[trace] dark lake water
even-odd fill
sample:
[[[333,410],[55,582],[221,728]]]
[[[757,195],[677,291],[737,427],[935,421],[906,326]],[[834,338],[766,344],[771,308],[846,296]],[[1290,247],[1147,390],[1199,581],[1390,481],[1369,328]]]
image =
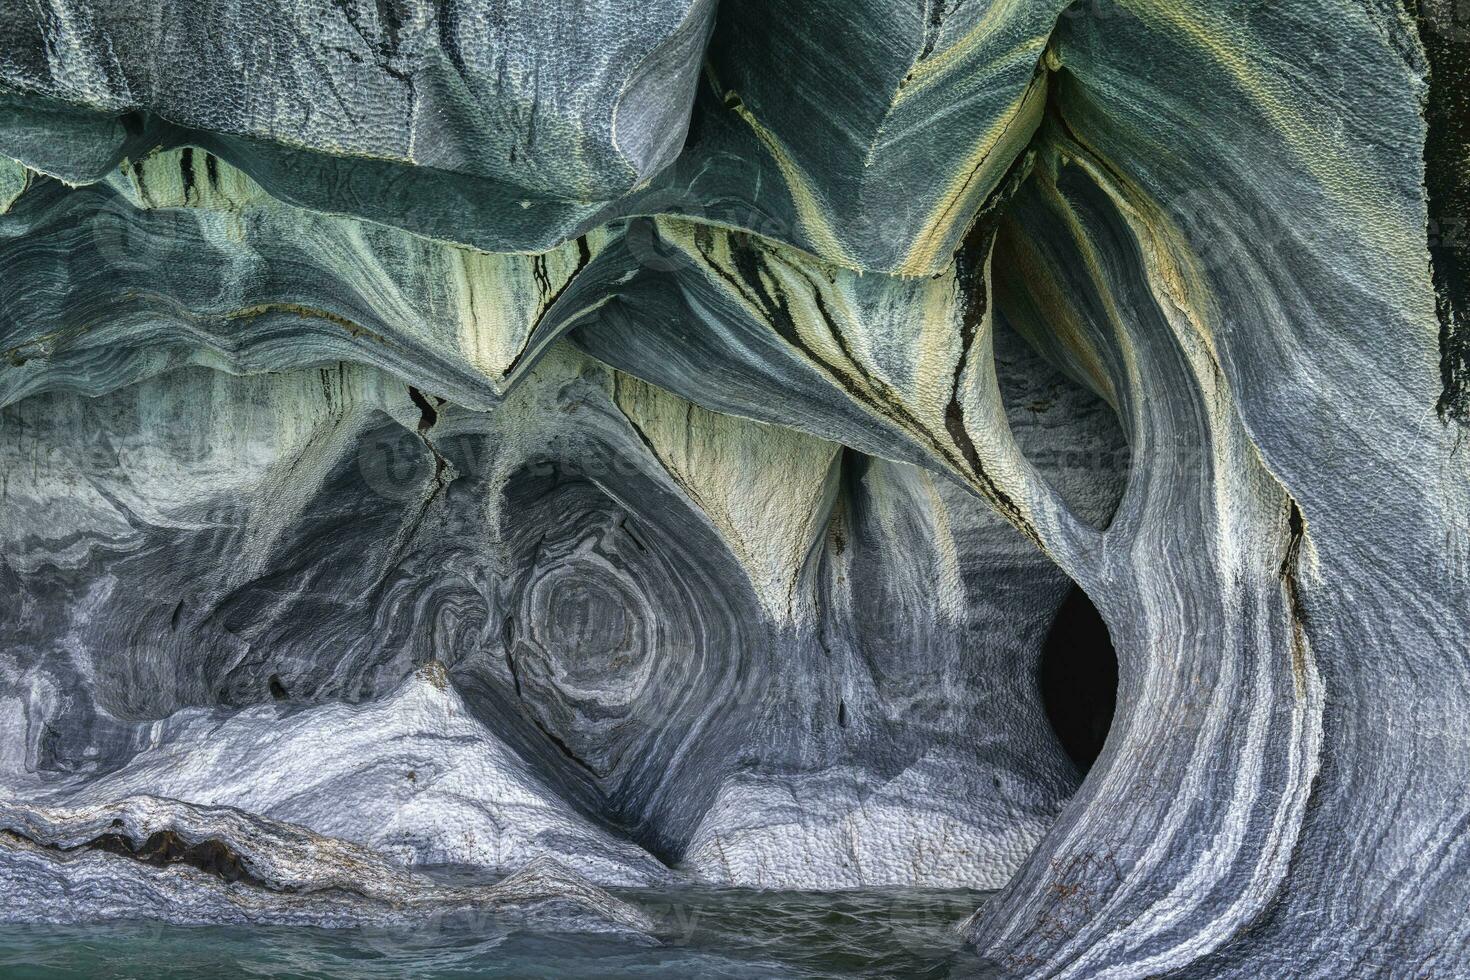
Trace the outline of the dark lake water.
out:
[[[681,978],[926,978],[979,976],[975,954],[962,948],[955,928],[987,898],[985,892],[899,890],[830,892],[776,892],[735,889],[681,889],[668,891],[618,891],[617,895],[640,906],[660,925],[657,946],[601,936],[498,932],[492,924],[450,919],[408,928],[339,930],[265,927],[184,927],[145,922],[74,926],[0,925],[0,978],[177,978],[190,977],[329,978]]]

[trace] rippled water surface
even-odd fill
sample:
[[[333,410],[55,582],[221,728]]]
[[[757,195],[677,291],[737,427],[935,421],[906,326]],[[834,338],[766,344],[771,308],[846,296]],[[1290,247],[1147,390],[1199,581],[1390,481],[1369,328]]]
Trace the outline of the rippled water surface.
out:
[[[988,893],[969,891],[764,892],[743,890],[682,890],[618,893],[639,905],[660,924],[658,946],[600,936],[560,936],[526,933],[498,934],[487,923],[450,919],[408,929],[334,930],[266,927],[182,927],[151,923],[123,923],[78,927],[0,925],[0,978],[156,978],[221,976],[275,978],[478,977],[550,978],[843,977],[974,977],[975,954],[962,950],[954,927],[978,907]]]

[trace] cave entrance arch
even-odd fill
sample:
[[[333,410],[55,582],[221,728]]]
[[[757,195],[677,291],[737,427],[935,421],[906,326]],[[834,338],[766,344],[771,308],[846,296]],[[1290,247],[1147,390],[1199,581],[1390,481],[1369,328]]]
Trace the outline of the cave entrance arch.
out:
[[[1100,754],[1111,725],[1116,704],[1119,664],[1104,620],[1082,590],[1074,585],[1057,613],[1044,644],[1040,660],[1039,683],[1048,723],[1081,775],[1085,776]]]

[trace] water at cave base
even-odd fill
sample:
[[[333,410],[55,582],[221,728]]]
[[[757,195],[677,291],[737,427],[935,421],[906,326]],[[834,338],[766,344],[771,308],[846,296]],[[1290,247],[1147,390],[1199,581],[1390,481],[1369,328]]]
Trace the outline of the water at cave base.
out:
[[[616,895],[641,907],[659,925],[657,945],[606,936],[499,931],[493,924],[459,915],[404,928],[190,927],[154,922],[119,922],[80,926],[0,924],[0,975],[9,980],[40,978],[161,978],[217,976],[264,978],[579,978],[925,978],[982,976],[974,952],[963,948],[956,928],[991,894],[979,891],[910,889],[814,892],[682,888],[671,890],[616,890]]]

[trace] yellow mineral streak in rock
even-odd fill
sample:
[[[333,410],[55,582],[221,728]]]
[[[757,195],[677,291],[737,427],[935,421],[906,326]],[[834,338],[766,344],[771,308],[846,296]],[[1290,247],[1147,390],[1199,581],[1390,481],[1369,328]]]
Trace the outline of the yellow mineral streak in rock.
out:
[[[829,373],[840,387],[859,396],[866,407],[911,430],[915,419],[922,416],[929,431],[941,431],[959,347],[954,272],[952,267],[936,277],[916,281],[866,277],[793,249],[750,238],[747,246],[758,251],[759,282],[748,283],[734,260],[731,233],[674,219],[660,219],[660,232],[666,242],[685,252],[732,301],[743,306],[756,321],[769,323],[768,300],[779,298],[796,334],[795,352]]]
[[[669,473],[721,532],[746,571],[766,611],[779,623],[799,619],[803,613],[797,601],[798,583],[808,555],[823,529],[827,508],[821,506],[840,447],[805,434],[707,410],[629,375],[617,374],[615,388],[616,403],[645,438]]]
[[[946,413],[953,390],[960,349],[961,296],[952,270],[936,278],[920,280],[866,277],[810,259],[804,253],[752,239],[742,246],[758,250],[757,281],[751,282],[734,260],[731,235],[721,230],[675,222],[661,222],[671,242],[700,264],[713,284],[725,290],[732,302],[743,305],[754,319],[771,325],[769,305],[778,299],[796,337],[786,339],[794,354],[824,371],[837,389],[847,392],[853,403],[902,432],[988,498],[995,489],[985,475],[975,473],[948,431]],[[979,430],[970,437],[979,442],[996,440],[996,434]]]
[[[864,392],[873,405],[900,405],[905,417],[921,419],[934,431],[941,430],[960,347],[953,266],[938,277],[907,281],[861,277],[845,269],[823,269],[795,254],[785,255],[774,250],[768,252],[764,268],[787,299],[798,335],[806,347],[853,386]]]
[[[897,272],[901,275],[926,275],[935,273],[949,260],[964,226],[972,220],[987,196],[1032,138],[1041,120],[1046,102],[1048,82],[1045,72],[1038,74],[1024,91],[1013,112],[1000,120],[983,134],[942,195],[933,216],[925,225],[925,231],[914,242]],[[1043,40],[1035,46],[1038,56],[1044,44]]]
[[[301,216],[296,231],[338,256],[354,287],[383,320],[431,344],[453,343],[468,364],[500,392],[509,387],[507,376],[525,352],[533,331],[578,272],[607,244],[608,232],[600,228],[543,254],[496,254],[423,238],[371,222],[301,210],[271,197],[243,171],[199,149],[187,147],[153,153],[139,161],[127,161],[109,182],[131,206],[142,210],[184,208],[224,213],[224,224],[202,226],[207,234],[212,227],[244,243],[243,213],[251,207],[268,208]],[[402,290],[401,274],[382,265],[380,236],[398,236],[405,240],[404,254],[422,263],[425,278],[443,283],[443,291],[429,294],[434,316],[426,319]],[[248,319],[270,312],[292,312],[337,323],[352,334],[386,342],[384,337],[338,314],[294,304],[255,305],[229,314],[230,319]],[[451,324],[455,334],[442,337],[426,328],[432,322]],[[0,170],[0,205],[10,182]]]
[[[233,456],[270,461],[258,478],[257,491],[267,506],[251,512],[241,553],[241,569],[263,567],[282,534],[296,523],[310,502],[316,498],[330,473],[352,451],[362,452],[356,441],[361,430],[397,401],[408,402],[400,382],[366,365],[342,363],[312,371],[265,375],[250,382],[263,388],[262,397],[242,404],[264,416],[272,437],[258,446],[236,446]],[[219,445],[228,446],[234,432],[261,432],[262,425],[249,425],[225,413],[213,425]],[[216,404],[231,407],[242,403],[227,401],[229,388],[223,377],[216,385]],[[409,404],[403,415],[414,409]]]
[[[840,240],[831,223],[829,203],[824,200],[803,168],[791,155],[779,138],[754,115],[737,92],[724,90],[711,69],[706,67],[708,82],[723,96],[726,105],[749,126],[771,155],[784,179],[803,229],[824,257],[855,269],[858,264]]]
[[[1299,83],[1278,64],[1266,62],[1251,48],[1235,43],[1251,35],[1238,24],[1228,22],[1218,5],[1177,0],[1123,0],[1123,4],[1140,18],[1204,51],[1260,111],[1292,150],[1302,166],[1342,210],[1342,220],[1386,256],[1417,257],[1423,246],[1424,214],[1395,195],[1386,195],[1368,163],[1372,157],[1352,140],[1344,139],[1339,118],[1311,110],[1316,102],[1302,97]],[[1421,270],[1405,267],[1384,277],[1386,283],[1417,275]]]
[[[168,150],[157,150],[140,160],[123,162],[116,177],[108,182],[134,206],[141,209],[186,208],[238,212],[252,204],[273,202],[271,198],[248,174],[202,149],[194,147],[181,147]]]
[[[951,70],[964,64],[973,56],[983,53],[998,38],[1005,38],[1010,32],[1011,22],[1029,16],[1026,5],[1034,0],[1019,0],[1019,2],[994,2],[989,5],[977,23],[954,43],[933,52],[927,58],[917,61],[906,76],[895,98],[895,102],[910,98]],[[1008,55],[990,55],[984,59],[986,66],[993,68],[1005,64],[1009,59]],[[1018,50],[1033,50],[1046,44],[1045,36],[1026,42]]]
[[[455,306],[454,318],[458,325],[458,343],[469,363],[499,388],[507,387],[507,376],[524,354],[534,330],[573,279],[605,245],[608,235],[600,228],[580,240],[569,241],[551,251],[537,255],[487,253],[455,246],[444,246],[444,271]]]
[[[960,558],[953,530],[950,512],[936,484],[936,475],[926,470],[916,470],[917,477],[921,482],[933,519],[932,537],[939,574],[935,586],[941,610],[956,621],[962,621],[968,612]]]
[[[1094,348],[1084,341],[1086,333],[1075,306],[1062,291],[1055,277],[1045,272],[1045,265],[1032,240],[1018,226],[1008,226],[1005,241],[1006,259],[1014,274],[1024,280],[1027,296],[1035,304],[1042,323],[1054,332],[1059,342],[1071,352],[1089,379],[1089,386],[1103,397],[1116,411],[1119,407],[1115,390]]]
[[[1257,472],[1272,484],[1272,493],[1285,493],[1285,484],[1239,427],[1235,396],[1219,366],[1220,356],[1213,330],[1219,318],[1208,275],[1199,263],[1184,232],[1175,225],[1161,207],[1138,188],[1084,153],[1075,158],[1110,196],[1134,232],[1143,260],[1146,281],[1191,369],[1205,405],[1209,407],[1210,450],[1216,471]],[[1252,540],[1237,533],[1239,528],[1269,526],[1273,520],[1253,512],[1258,496],[1238,493],[1229,483],[1219,482],[1213,488],[1216,511],[1225,516],[1216,531],[1217,554],[1222,564],[1242,569],[1259,562]],[[1060,213],[1065,214],[1111,317],[1118,315],[1082,224],[1075,220],[1069,205],[1052,187],[1050,193]],[[1138,357],[1120,320],[1113,323],[1131,374],[1139,376]],[[1309,561],[1315,562],[1315,553],[1308,541]]]

